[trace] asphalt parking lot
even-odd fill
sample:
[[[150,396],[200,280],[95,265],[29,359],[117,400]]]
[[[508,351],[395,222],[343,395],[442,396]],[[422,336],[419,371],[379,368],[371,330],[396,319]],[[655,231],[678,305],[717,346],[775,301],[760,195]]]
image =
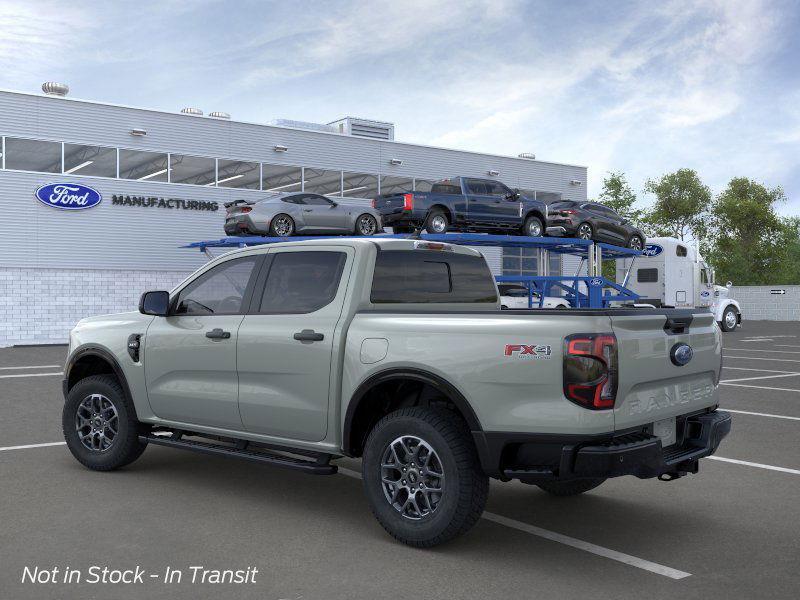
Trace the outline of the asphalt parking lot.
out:
[[[800,583],[800,323],[746,322],[744,328],[724,336],[725,352],[721,406],[735,413],[733,429],[714,460],[703,460],[699,475],[667,483],[628,477],[615,479],[580,497],[559,499],[520,483],[493,483],[486,515],[470,534],[434,550],[413,550],[393,541],[372,517],[356,477],[357,461],[340,461],[340,475],[320,477],[152,446],[129,468],[108,474],[83,469],[61,444],[61,371],[66,347],[2,348],[0,359],[0,599],[57,598],[257,598],[261,599],[448,598],[798,598]],[[22,584],[24,567],[87,569],[91,564],[126,569],[138,565],[155,574],[170,568],[186,571],[180,584],[146,579],[143,584]],[[258,569],[255,583],[232,584],[188,583],[186,570],[192,565],[218,569]]]

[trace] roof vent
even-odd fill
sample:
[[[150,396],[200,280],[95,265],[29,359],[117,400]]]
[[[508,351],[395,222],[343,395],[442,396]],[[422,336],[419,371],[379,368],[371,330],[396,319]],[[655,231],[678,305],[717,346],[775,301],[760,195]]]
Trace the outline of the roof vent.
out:
[[[524,152],[519,154],[518,153],[518,157],[522,159],[533,160],[537,159],[536,158],[535,154],[527,152]]]
[[[42,84],[42,89],[45,94],[55,96],[65,97],[69,92],[69,85],[55,82],[46,82]]]
[[[181,109],[180,113],[197,116],[201,116],[203,115],[203,111],[197,108],[189,107],[188,107]]]
[[[229,113],[225,112],[217,111],[216,111],[209,113],[209,117],[220,119],[230,119],[231,117]]]

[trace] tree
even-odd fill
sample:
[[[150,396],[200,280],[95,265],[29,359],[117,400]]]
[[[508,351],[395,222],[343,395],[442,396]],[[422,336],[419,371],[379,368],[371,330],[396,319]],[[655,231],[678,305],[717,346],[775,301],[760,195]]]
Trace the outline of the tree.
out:
[[[637,198],[627,181],[623,172],[609,172],[603,182],[603,188],[598,200],[599,202],[612,209],[625,218],[637,225],[641,221],[642,215],[642,211],[634,207]]]
[[[694,170],[683,168],[673,173],[666,174],[657,180],[647,180],[644,191],[655,195],[655,202],[651,209],[644,214],[643,222],[655,235],[676,237],[682,240],[701,239],[707,234],[707,219],[712,197],[710,189],[703,184]]]
[[[739,285],[760,285],[798,282],[798,269],[796,263],[788,258],[800,254],[800,239],[797,219],[782,219],[776,214],[774,205],[785,200],[784,191],[779,187],[770,189],[745,177],[731,179],[725,190],[716,197],[711,208],[711,234],[708,254],[709,262],[716,267],[718,281],[730,280]]]

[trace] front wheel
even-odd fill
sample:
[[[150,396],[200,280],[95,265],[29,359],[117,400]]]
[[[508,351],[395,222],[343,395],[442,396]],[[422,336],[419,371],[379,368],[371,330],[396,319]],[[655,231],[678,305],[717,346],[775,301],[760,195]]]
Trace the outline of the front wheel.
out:
[[[134,408],[128,400],[116,378],[109,375],[95,375],[81,380],[68,392],[62,415],[62,427],[67,446],[76,459],[90,469],[104,471],[117,469],[133,462],[142,454],[148,444],[139,441],[140,425],[136,418]]]
[[[641,237],[637,235],[632,235],[628,242],[628,248],[639,251],[643,250],[644,243]]]
[[[367,214],[361,214],[356,221],[355,234],[363,236],[371,236],[376,234],[378,229],[377,221],[374,216]]]
[[[531,237],[541,237],[544,232],[544,227],[541,219],[535,216],[529,216],[525,221],[522,231],[523,235]]]
[[[720,328],[725,332],[732,332],[737,328],[738,324],[738,317],[736,312],[734,308],[729,306],[724,310],[722,320],[720,324]]]
[[[373,514],[388,533],[405,544],[417,547],[432,547],[465,533],[478,521],[485,507],[489,488],[488,478],[481,470],[477,454],[467,426],[449,411],[415,407],[401,409],[391,413],[378,422],[367,439],[362,465],[364,488]]]

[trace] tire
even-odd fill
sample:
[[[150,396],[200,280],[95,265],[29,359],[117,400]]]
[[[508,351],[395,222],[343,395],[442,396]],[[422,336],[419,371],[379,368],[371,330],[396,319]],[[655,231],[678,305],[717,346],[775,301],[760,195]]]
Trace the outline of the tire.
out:
[[[644,240],[640,236],[636,235],[632,235],[629,239],[627,245],[628,248],[638,250],[642,250],[644,247]]]
[[[415,547],[430,547],[443,543],[467,532],[479,519],[485,507],[489,489],[489,478],[482,472],[475,447],[466,424],[450,411],[416,407],[399,409],[381,419],[371,431],[366,442],[362,465],[363,485],[373,514],[386,531],[400,542]],[[425,464],[434,466],[443,477],[437,478],[417,468],[420,464],[419,457],[428,455]],[[414,504],[409,503],[408,487],[412,485],[412,478],[427,490],[413,492]],[[398,480],[398,486],[384,483],[385,479]],[[442,494],[426,491],[437,486]],[[382,466],[396,463],[397,469]],[[399,465],[405,465],[408,471],[404,473]],[[411,455],[404,451],[403,447],[411,451]],[[394,491],[394,505],[391,496]]]
[[[270,235],[274,237],[289,237],[293,235],[295,231],[295,224],[292,218],[288,215],[281,213],[271,219],[269,231]]]
[[[432,209],[429,213],[425,222],[425,230],[431,234],[442,234],[446,233],[449,226],[449,220],[445,212],[441,209]]]
[[[593,239],[594,235],[594,231],[591,225],[587,222],[583,222],[578,226],[576,230],[575,237],[579,239]]]
[[[367,213],[365,213],[356,218],[355,229],[355,234],[362,236],[371,236],[378,233],[378,223],[374,216]]]
[[[561,497],[572,496],[580,494],[596,488],[604,482],[606,478],[595,478],[591,479],[582,479],[567,481],[561,481],[543,482],[536,485],[543,490],[552,495]]]
[[[540,237],[544,236],[545,232],[544,226],[542,221],[539,217],[533,216],[526,217],[521,234],[525,236],[534,237]]]
[[[720,327],[723,332],[732,332],[737,328],[738,324],[738,318],[736,310],[732,306],[728,306],[723,313],[722,319],[719,324]]]
[[[125,395],[117,379],[110,375],[95,375],[83,379],[73,386],[67,396],[62,415],[62,428],[69,450],[77,460],[90,469],[100,471],[107,471],[126,466],[136,460],[145,450],[147,443],[139,441],[139,434],[143,428],[136,418],[135,410]],[[100,417],[107,423],[96,429],[86,417],[91,414]],[[106,436],[91,433],[100,429]],[[116,424],[116,433],[110,439],[114,424]],[[80,418],[84,424],[79,433]],[[96,407],[101,407],[96,413],[91,413]],[[82,441],[82,433],[88,436]],[[116,416],[112,417],[112,409]]]

